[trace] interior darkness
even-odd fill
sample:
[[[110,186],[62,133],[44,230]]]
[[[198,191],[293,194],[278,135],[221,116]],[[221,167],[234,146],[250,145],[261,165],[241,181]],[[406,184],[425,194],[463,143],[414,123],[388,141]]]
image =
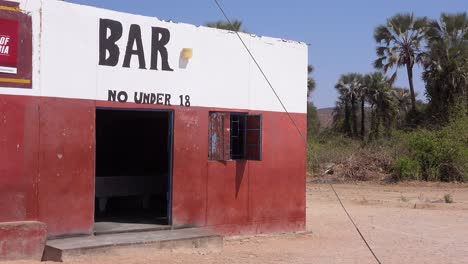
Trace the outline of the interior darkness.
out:
[[[96,178],[95,221],[106,221],[132,223],[152,223],[167,224],[168,218],[168,201],[170,162],[170,113],[153,111],[107,110],[96,110]]]
[[[246,120],[246,114],[231,114],[230,117],[230,155],[231,159],[236,160],[245,158],[245,142]]]

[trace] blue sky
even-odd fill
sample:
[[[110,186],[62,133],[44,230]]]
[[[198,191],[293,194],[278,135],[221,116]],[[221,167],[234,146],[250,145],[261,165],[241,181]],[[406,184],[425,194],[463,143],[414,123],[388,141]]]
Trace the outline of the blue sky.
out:
[[[332,107],[336,99],[336,93],[333,87],[342,73],[355,72],[367,73],[373,71],[372,63],[375,58],[375,43],[373,39],[373,30],[379,24],[384,23],[387,18],[399,12],[413,12],[417,15],[438,18],[441,12],[468,12],[468,0],[328,0],[324,1],[302,0],[276,1],[266,0],[219,0],[230,17],[242,20],[249,32],[257,34],[302,41],[310,44],[309,51],[309,63],[315,66],[314,77],[318,83],[317,91],[312,95],[312,99],[319,108]],[[126,0],[70,0],[72,2],[106,8],[126,12],[157,17],[161,19],[200,25],[223,18],[212,0],[199,1],[187,0],[173,0],[169,1],[149,0],[130,1]],[[424,84],[421,80],[419,68],[415,70],[415,86],[420,98],[424,98]],[[400,71],[399,77],[397,81],[398,86],[409,87],[405,71]]]

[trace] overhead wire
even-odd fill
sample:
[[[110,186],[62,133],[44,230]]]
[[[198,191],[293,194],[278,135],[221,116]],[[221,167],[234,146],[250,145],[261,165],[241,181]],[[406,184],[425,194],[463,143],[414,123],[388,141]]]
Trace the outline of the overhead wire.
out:
[[[276,91],[273,87],[270,81],[254,56],[244,41],[237,30],[235,30],[231,21],[220,4],[217,0],[214,0],[220,11],[228,22],[230,26],[232,31],[234,31],[246,50],[247,51],[259,70],[271,89],[281,105],[284,110],[287,114],[289,118],[296,128],[304,143],[307,145],[307,141],[304,135],[303,135],[296,122],[289,112]]]
[[[256,65],[258,69],[276,97],[279,102],[284,110],[287,114],[290,120],[297,130],[298,133],[306,146],[307,146],[307,139],[302,133],[296,122],[292,116],[287,109],[280,97],[276,91],[260,65],[251,51],[242,38],[239,33],[234,27],[231,21],[221,5],[218,0],[213,0],[222,14],[228,23],[231,29],[235,33],[247,52]],[[360,236],[378,264],[381,264],[381,262],[373,250],[347,210],[338,194],[332,184],[329,184],[341,206],[351,222]]]

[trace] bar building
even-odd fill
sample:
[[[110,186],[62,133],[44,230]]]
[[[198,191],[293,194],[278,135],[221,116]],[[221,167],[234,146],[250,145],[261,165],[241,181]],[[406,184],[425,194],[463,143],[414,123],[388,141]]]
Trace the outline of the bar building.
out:
[[[142,221],[175,227],[209,227],[225,235],[305,230],[305,196],[306,150],[302,138],[234,32],[164,21],[153,18],[51,0],[16,1],[0,1],[0,241],[5,242],[0,253],[26,250],[17,247],[22,242],[35,243],[43,238],[93,234],[98,223],[115,221],[132,223]],[[303,43],[241,33],[243,39],[260,64],[302,133],[306,135],[306,102],[307,46]]]

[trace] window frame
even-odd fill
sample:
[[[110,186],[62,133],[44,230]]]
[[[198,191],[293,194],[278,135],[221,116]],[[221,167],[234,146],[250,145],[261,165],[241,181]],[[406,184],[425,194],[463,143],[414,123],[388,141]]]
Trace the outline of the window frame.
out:
[[[208,159],[215,161],[241,161],[246,160],[261,161],[263,152],[263,117],[261,113],[251,114],[245,112],[209,111],[208,130]],[[253,144],[249,144],[249,133],[254,132],[257,134],[254,138],[258,141]],[[249,128],[249,118],[259,119],[258,120],[254,128]],[[233,131],[237,131],[237,138],[243,142],[234,143]],[[236,130],[233,126],[233,118],[238,117],[238,126]],[[241,149],[241,153],[233,154],[234,144],[238,145],[237,150]],[[249,154],[249,149],[253,146],[257,146],[255,154]]]

